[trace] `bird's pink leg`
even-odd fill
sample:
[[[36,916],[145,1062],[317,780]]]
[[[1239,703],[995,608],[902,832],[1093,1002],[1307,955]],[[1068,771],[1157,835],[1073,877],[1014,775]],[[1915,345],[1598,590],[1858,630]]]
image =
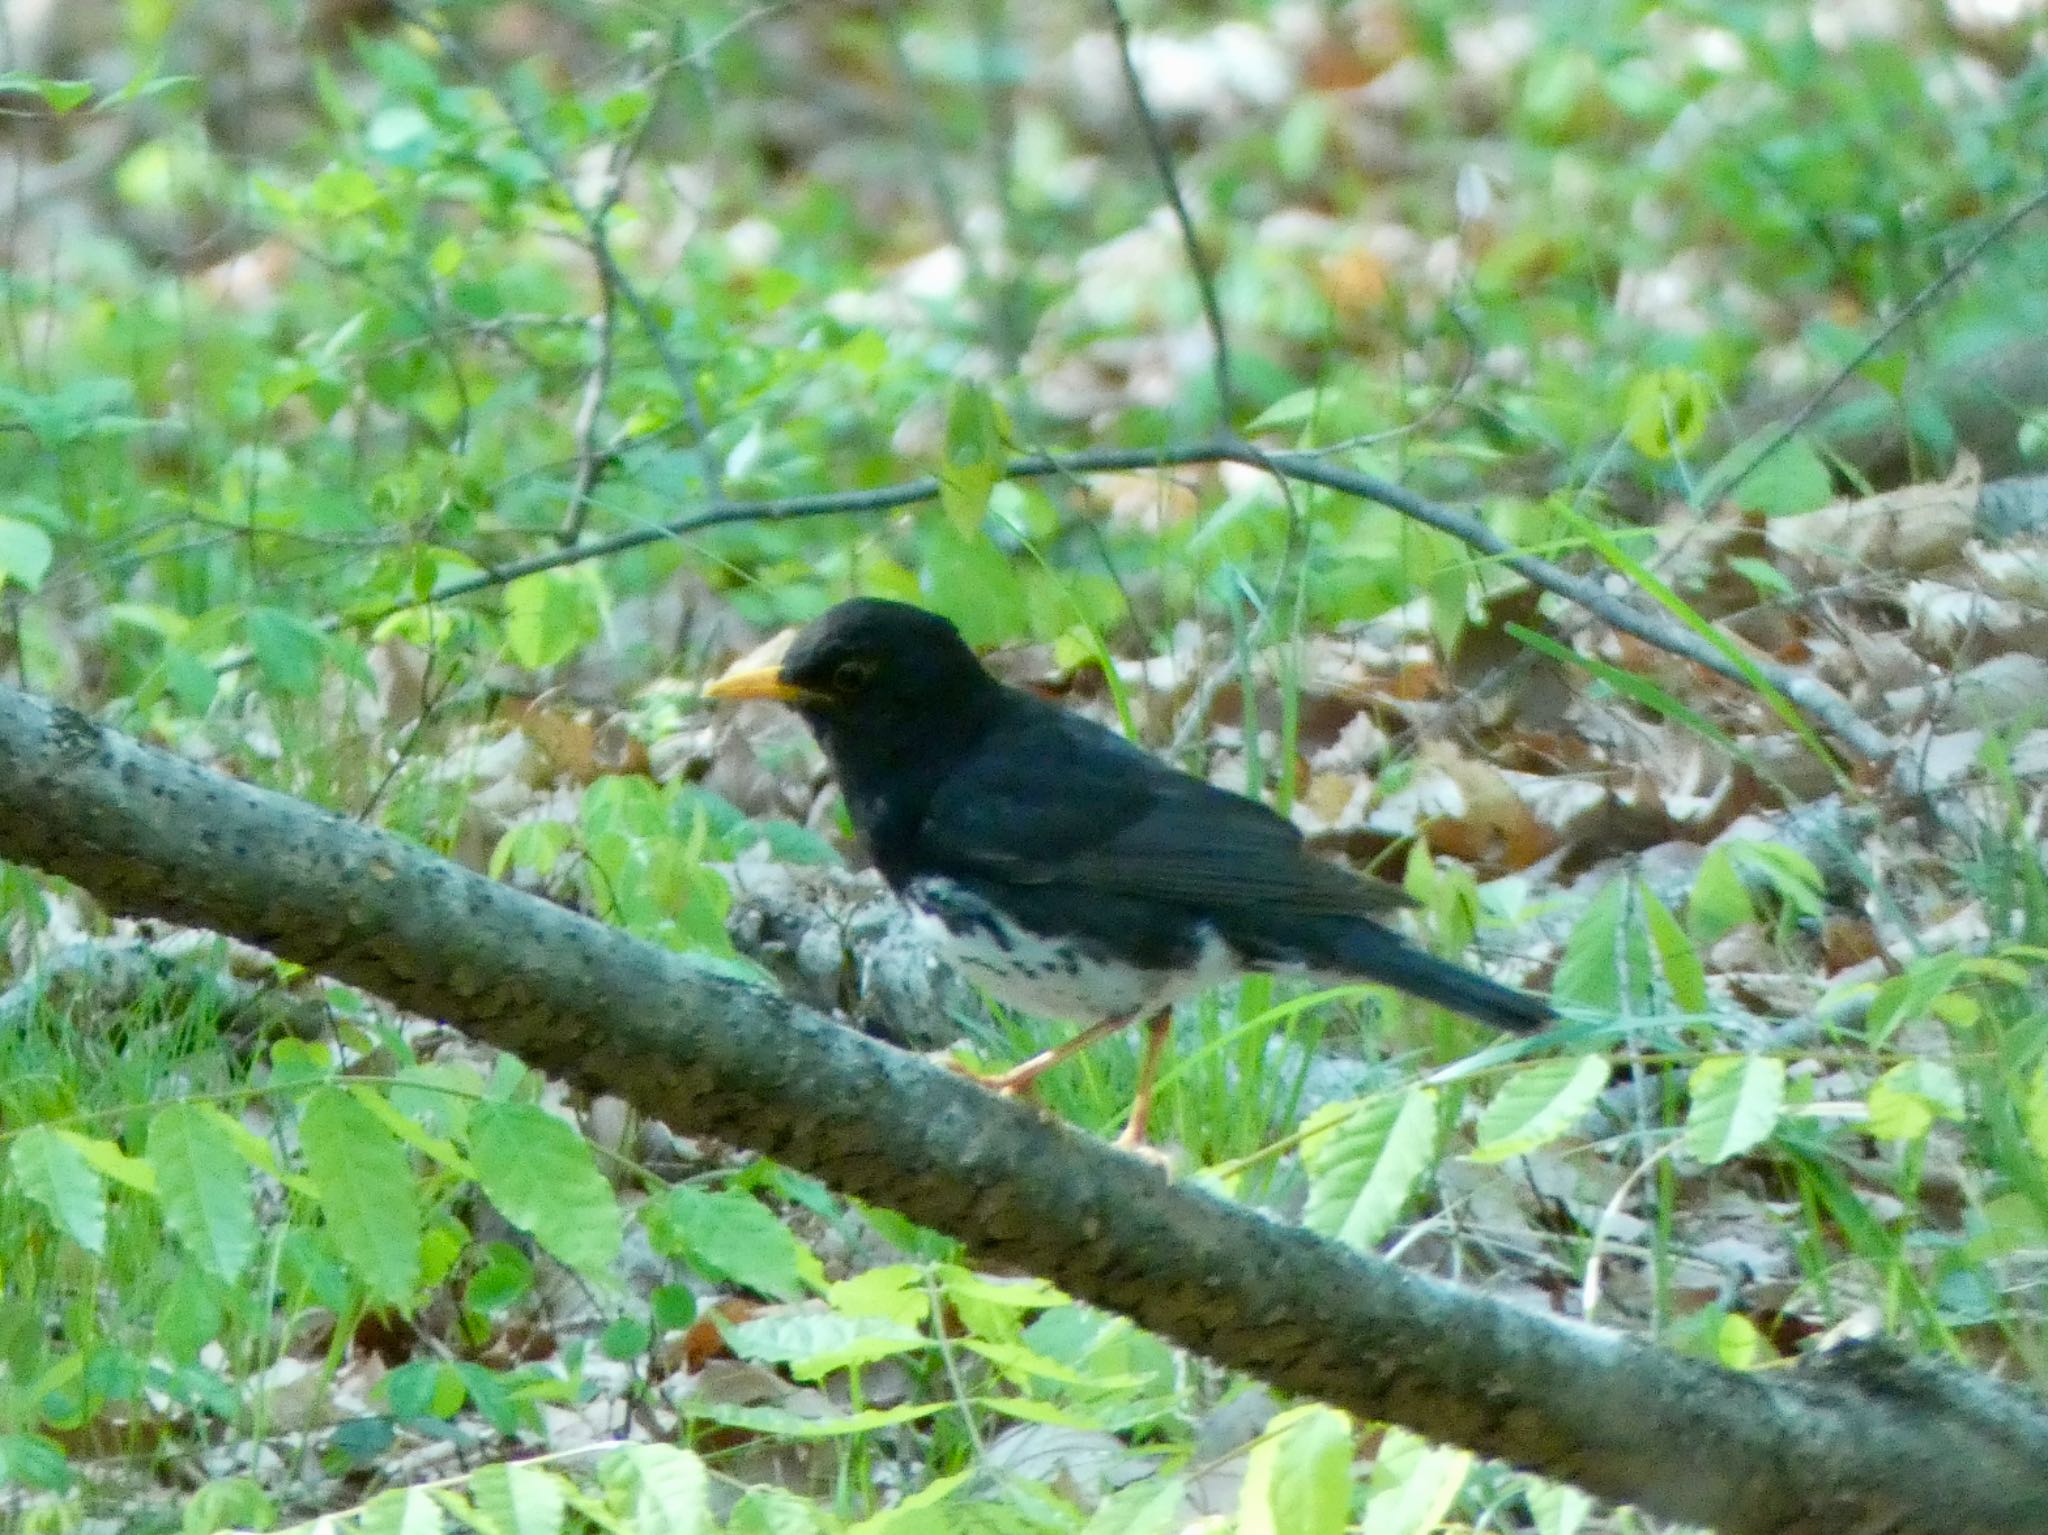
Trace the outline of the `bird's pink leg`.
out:
[[[1146,1150],[1149,1122],[1158,1073],[1172,1022],[1170,1010],[1162,1010],[1146,1021],[1147,1036],[1141,1061],[1138,1083],[1130,1116],[1116,1143],[1120,1147],[1135,1151]]]
[[[1137,1015],[1126,1015],[1105,1020],[1092,1026],[1060,1045],[1044,1051],[1001,1073],[985,1074],[955,1067],[961,1074],[1004,1096],[1017,1096],[1026,1092],[1041,1075],[1134,1023]]]

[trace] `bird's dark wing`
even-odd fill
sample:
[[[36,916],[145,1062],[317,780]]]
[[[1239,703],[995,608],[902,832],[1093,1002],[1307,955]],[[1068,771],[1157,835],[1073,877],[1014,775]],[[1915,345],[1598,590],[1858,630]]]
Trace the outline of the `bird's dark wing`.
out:
[[[1397,886],[1357,876],[1306,852],[1296,827],[1263,805],[1174,770],[1091,721],[1019,694],[999,735],[1001,750],[972,752],[948,777],[930,801],[916,840],[920,864],[930,870],[1018,884],[1064,886],[1216,909],[1251,909],[1273,914],[1366,915],[1413,904]]]

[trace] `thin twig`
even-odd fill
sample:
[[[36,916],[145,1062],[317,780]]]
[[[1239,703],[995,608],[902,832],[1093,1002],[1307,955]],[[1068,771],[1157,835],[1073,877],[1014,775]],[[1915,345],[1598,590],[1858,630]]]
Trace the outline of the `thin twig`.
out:
[[[615,460],[611,451],[599,452],[596,443],[597,424],[613,370],[618,291],[615,267],[606,261],[596,261],[600,292],[595,330],[596,350],[581,396],[574,428],[577,462],[568,507],[556,538],[563,546],[573,546],[581,536],[592,495],[604,471]],[[642,82],[651,95],[648,107],[632,131],[615,141],[609,153],[598,200],[587,221],[594,240],[602,238],[623,192],[626,170],[642,143],[657,104],[661,74]]]
[[[1477,517],[1448,507],[1385,480],[1298,452],[1269,453],[1240,441],[1209,441],[1147,449],[1112,449],[1056,457],[1040,454],[1010,460],[999,473],[1005,481],[1234,462],[1387,506],[1496,560],[1540,589],[1565,598],[1655,648],[1677,655],[1729,680],[1749,684],[1752,676],[1703,638],[1658,613],[1640,608],[1591,581],[1520,550]],[[823,516],[885,512],[939,499],[941,487],[935,476],[863,490],[714,503],[685,516],[500,565],[367,616],[373,622],[433,602],[465,597],[531,575],[657,542],[736,524],[806,520]],[[1760,655],[1749,658],[1755,672],[1828,728],[1859,756],[1889,761],[1894,743],[1859,718],[1848,702],[1819,681]],[[235,652],[216,664],[222,672],[247,664],[247,652]],[[328,618],[325,627],[338,627],[339,617]]]
[[[626,307],[675,388],[694,436],[699,473],[713,498],[723,496],[721,477],[709,447],[710,427],[696,379],[673,347],[651,305],[617,262],[605,224],[577,198],[571,178],[552,153],[550,145],[519,104],[460,38],[417,12],[401,7],[399,13],[431,36],[497,104],[525,148],[541,166],[583,231],[584,243],[603,282],[607,282]]]
[[[1102,0],[1111,25],[1127,89],[1151,159],[1176,222],[1202,306],[1213,349],[1212,365],[1219,418],[1225,432],[1234,430],[1236,411],[1227,334],[1210,265],[1202,250],[1178,180],[1172,153],[1160,124],[1149,106],[1133,59],[1130,27],[1119,0]]]
[[[1897,314],[1789,419],[1767,443],[1719,492],[1724,497],[1731,493],[1816,417],[1838,389],[1891,344],[1896,335],[2023,221],[2048,202],[2048,185],[2044,185],[1996,223],[1906,303]]]

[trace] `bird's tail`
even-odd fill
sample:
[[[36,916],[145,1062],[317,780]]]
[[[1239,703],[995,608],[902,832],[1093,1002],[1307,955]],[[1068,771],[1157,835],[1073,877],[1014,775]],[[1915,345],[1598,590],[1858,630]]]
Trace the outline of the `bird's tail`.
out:
[[[1503,985],[1458,965],[1434,957],[1386,929],[1360,922],[1351,925],[1335,947],[1343,969],[1364,979],[1379,982],[1492,1027],[1510,1032],[1525,1033],[1543,1029],[1557,1018],[1547,1000]]]

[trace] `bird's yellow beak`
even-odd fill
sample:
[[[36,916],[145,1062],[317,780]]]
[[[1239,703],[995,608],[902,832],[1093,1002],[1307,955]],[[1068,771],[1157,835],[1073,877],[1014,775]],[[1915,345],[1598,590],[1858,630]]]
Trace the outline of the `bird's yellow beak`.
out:
[[[762,699],[793,703],[812,697],[808,691],[785,682],[777,666],[751,666],[743,662],[732,667],[704,687],[702,695],[705,699],[729,701]]]
[[[816,694],[785,681],[780,664],[794,640],[796,631],[786,629],[738,659],[723,673],[704,688],[702,695],[705,699],[721,701],[768,700],[792,704],[816,700]]]

